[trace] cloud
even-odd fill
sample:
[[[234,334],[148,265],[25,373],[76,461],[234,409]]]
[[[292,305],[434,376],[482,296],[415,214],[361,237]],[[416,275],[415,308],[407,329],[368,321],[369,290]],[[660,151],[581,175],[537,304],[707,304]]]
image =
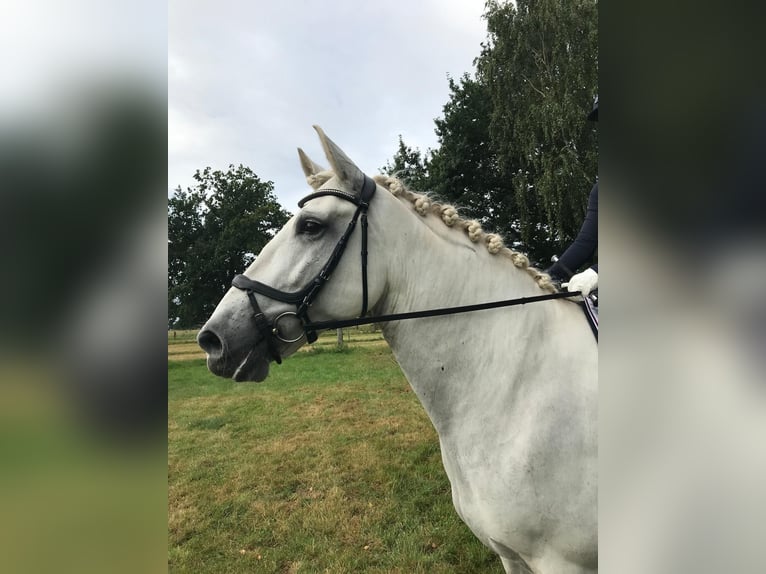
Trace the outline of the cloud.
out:
[[[345,1],[331,3],[303,2],[299,8],[276,3],[196,5],[170,2],[169,118],[169,188],[190,184],[193,169],[243,163],[251,167],[263,179],[275,181],[277,196],[287,209],[294,209],[296,201],[307,192],[294,148],[301,146],[320,163],[324,159],[311,125],[318,124],[366,171],[377,172],[395,152],[398,134],[406,134],[406,143],[423,148],[436,146],[433,121],[449,97],[447,75],[457,76],[470,71],[484,37],[483,2],[411,3],[398,0],[384,4]]]

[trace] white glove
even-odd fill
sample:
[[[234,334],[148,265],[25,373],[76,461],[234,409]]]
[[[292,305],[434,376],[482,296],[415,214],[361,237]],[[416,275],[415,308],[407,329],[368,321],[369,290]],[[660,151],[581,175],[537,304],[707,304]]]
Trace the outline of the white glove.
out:
[[[591,291],[597,288],[598,284],[598,276],[597,272],[590,268],[582,272],[572,276],[568,283],[562,283],[562,287],[567,287],[567,291],[580,291],[583,297],[587,296]]]

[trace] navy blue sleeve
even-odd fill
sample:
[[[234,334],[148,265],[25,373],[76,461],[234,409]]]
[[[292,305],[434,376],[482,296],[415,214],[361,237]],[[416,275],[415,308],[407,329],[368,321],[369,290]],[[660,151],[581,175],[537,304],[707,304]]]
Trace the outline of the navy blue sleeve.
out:
[[[567,279],[594,256],[598,243],[598,181],[590,192],[585,218],[577,237],[560,258],[547,272],[561,279]],[[597,264],[592,267],[597,272]]]

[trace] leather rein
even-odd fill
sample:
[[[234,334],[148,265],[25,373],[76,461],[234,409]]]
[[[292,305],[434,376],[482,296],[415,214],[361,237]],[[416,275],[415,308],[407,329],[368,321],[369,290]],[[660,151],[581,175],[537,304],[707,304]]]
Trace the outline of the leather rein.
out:
[[[575,296],[580,292],[564,292],[456,307],[443,308],[371,317],[365,317],[368,309],[367,250],[367,235],[368,231],[367,212],[377,187],[374,181],[365,174],[362,190],[358,196],[341,190],[333,189],[320,189],[304,197],[297,205],[302,208],[309,200],[324,196],[334,196],[355,204],[357,208],[346,229],[336,245],[330,257],[318,274],[301,290],[294,292],[284,292],[239,274],[233,278],[232,286],[244,291],[247,295],[254,312],[254,320],[258,331],[267,342],[270,354],[277,363],[281,363],[281,356],[277,347],[277,340],[287,343],[295,343],[305,336],[308,343],[316,342],[317,331],[391,321],[447,315],[504,307]],[[308,310],[340,261],[350,237],[361,219],[362,239],[361,248],[362,286],[363,301],[360,316],[354,319],[313,322],[308,318]],[[258,305],[255,293],[283,302],[294,304],[297,311],[283,312],[272,321],[268,319]],[[293,339],[282,336],[279,330],[279,321],[289,317],[296,317],[303,325],[303,333]]]

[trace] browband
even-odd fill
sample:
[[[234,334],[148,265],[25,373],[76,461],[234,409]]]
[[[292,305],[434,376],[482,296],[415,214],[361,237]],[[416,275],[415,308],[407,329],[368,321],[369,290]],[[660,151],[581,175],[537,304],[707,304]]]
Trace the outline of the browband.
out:
[[[324,188],[317,191],[306,196],[298,202],[298,207],[301,208],[309,201],[316,198],[324,196],[335,196],[353,203],[358,206],[365,204],[368,205],[376,190],[376,183],[368,176],[364,174],[364,182],[362,188],[358,196],[349,192],[332,188]]]

